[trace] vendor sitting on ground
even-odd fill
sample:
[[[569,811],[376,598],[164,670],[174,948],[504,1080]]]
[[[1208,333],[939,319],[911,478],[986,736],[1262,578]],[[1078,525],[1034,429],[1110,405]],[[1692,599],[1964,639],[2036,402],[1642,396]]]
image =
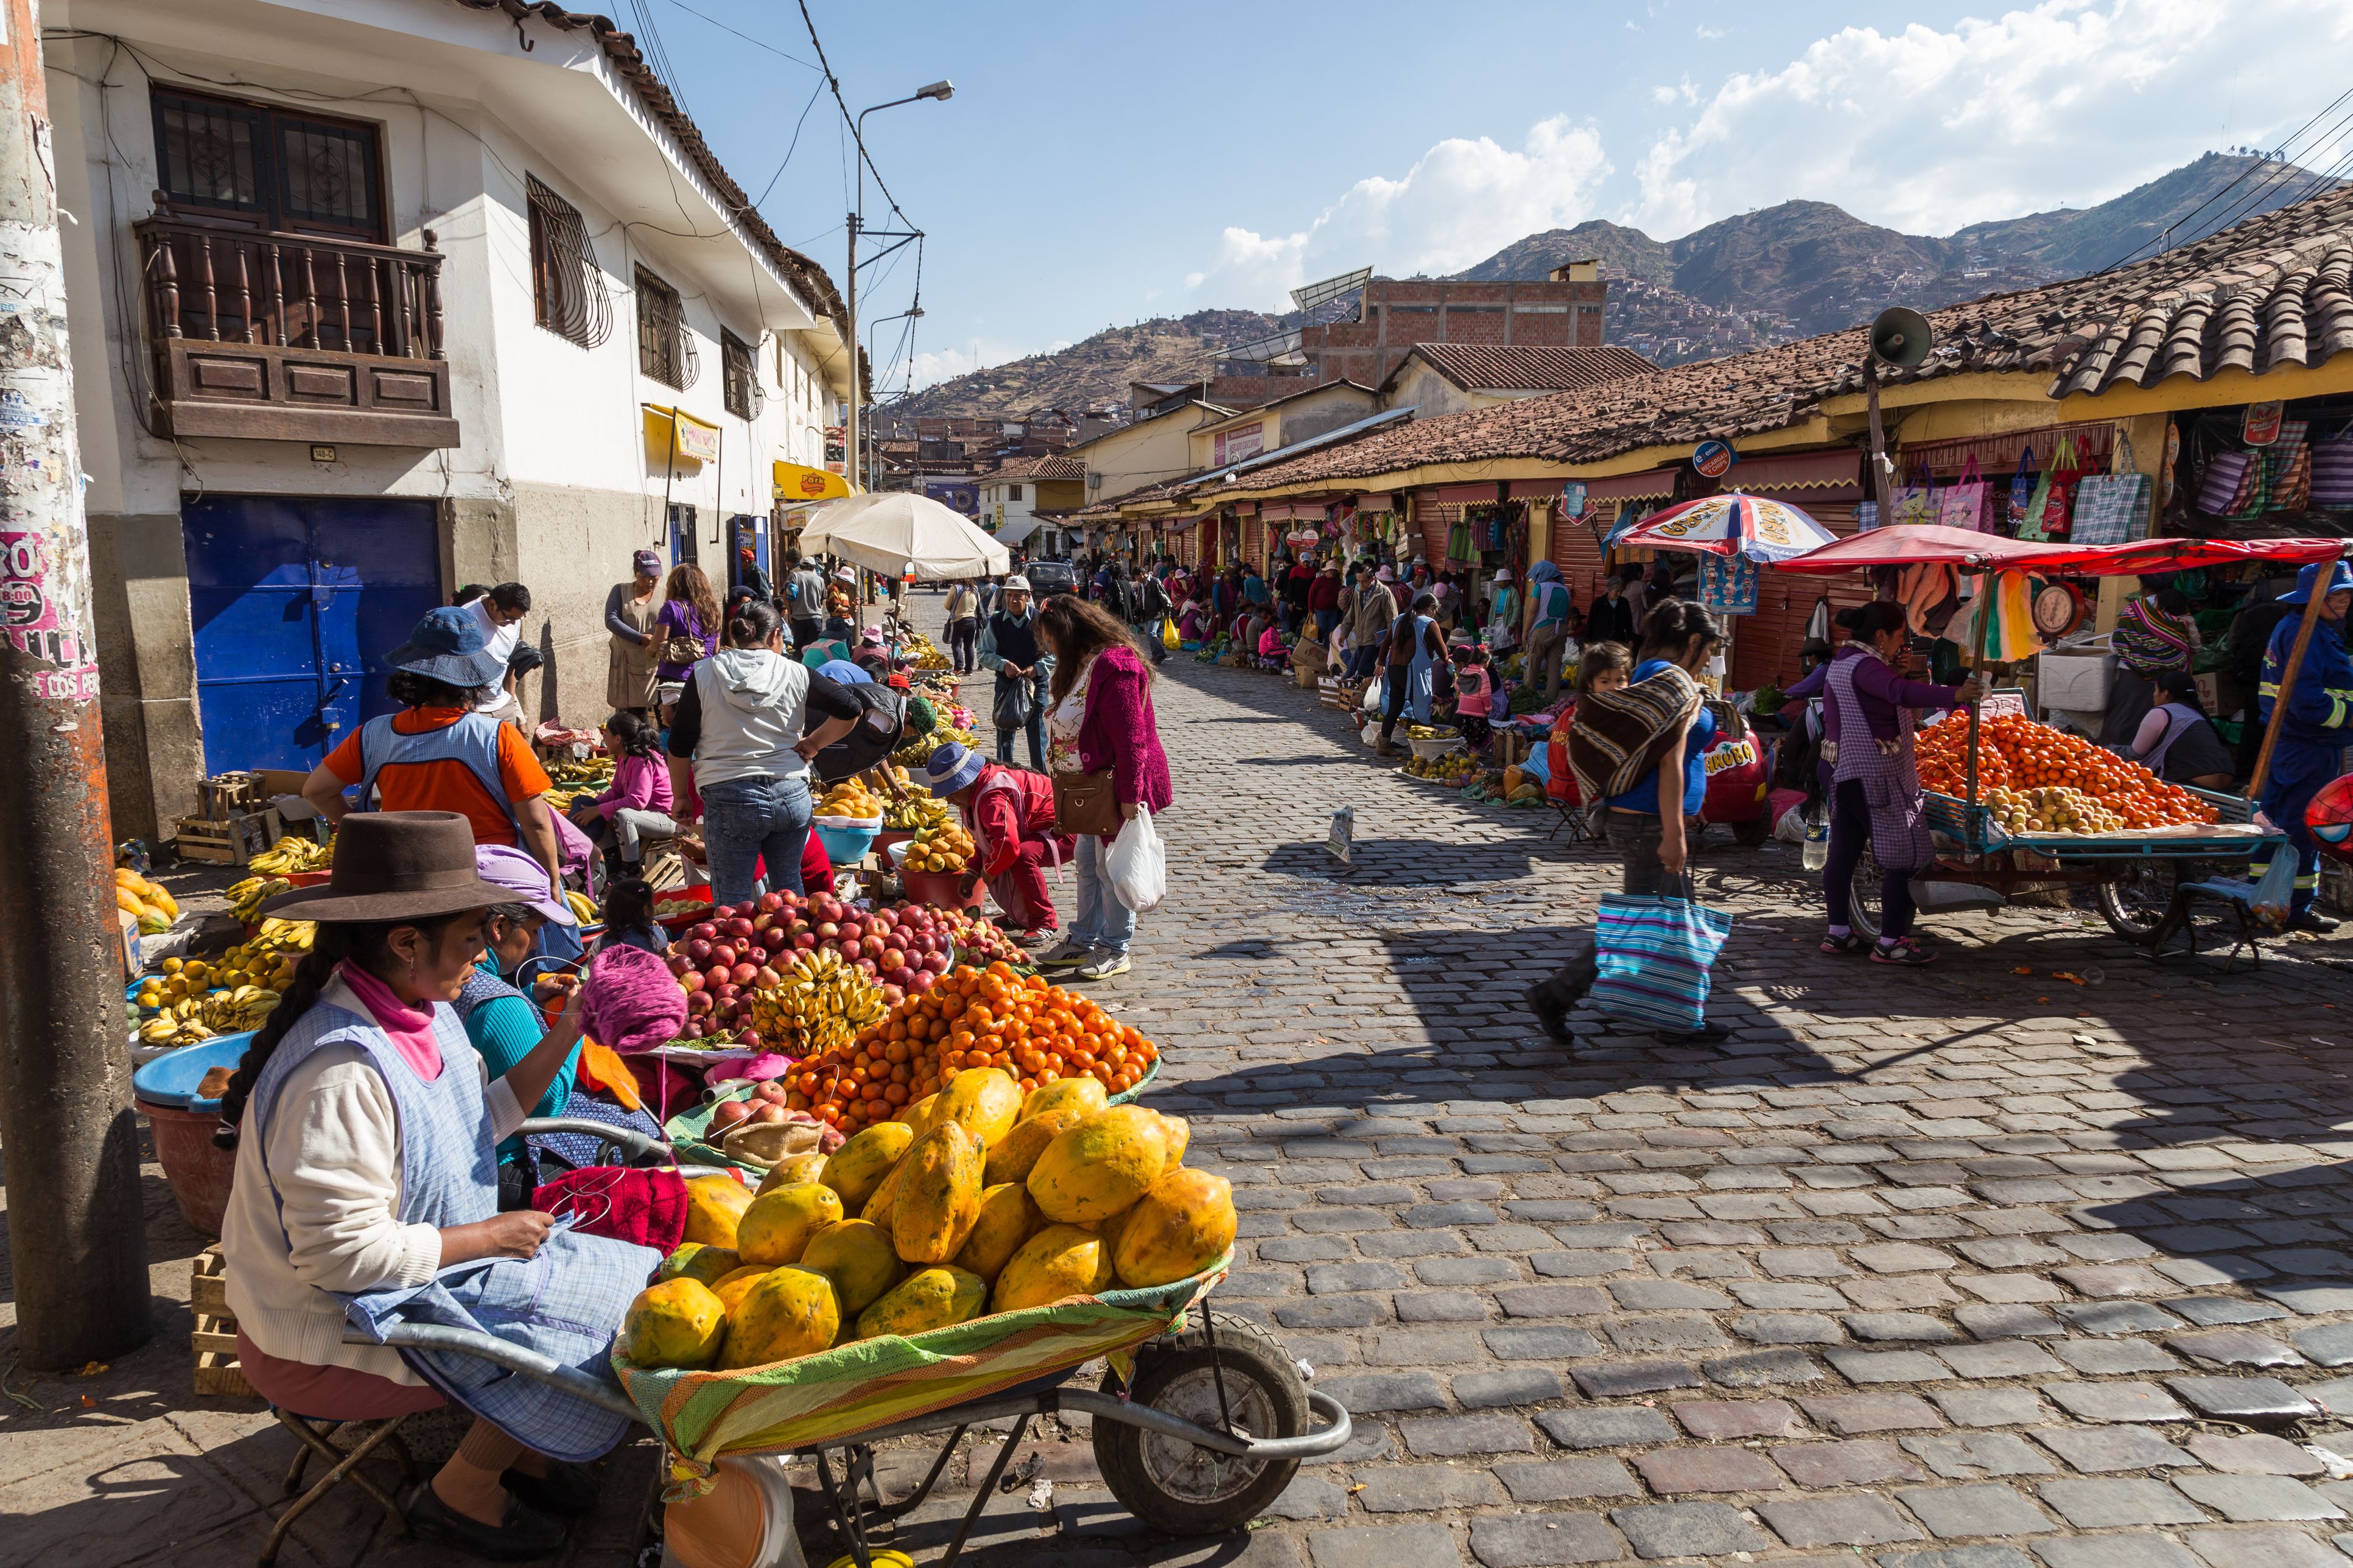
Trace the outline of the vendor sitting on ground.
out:
[[[1071,862],[1076,851],[1075,838],[1054,831],[1053,784],[1048,776],[983,760],[981,754],[952,741],[932,752],[923,779],[932,795],[956,805],[976,845],[977,858],[960,880],[958,893],[966,898],[982,880],[1005,916],[1004,923],[1025,947],[1044,946],[1057,926],[1057,915],[1044,873],[1044,868]]]
[[[1261,632],[1256,644],[1257,659],[1261,668],[1271,670],[1280,670],[1287,667],[1288,652],[1278,626],[1271,623]]]
[[[452,1458],[406,1502],[407,1521],[419,1533],[474,1553],[512,1560],[553,1553],[565,1538],[561,1515],[585,1513],[598,1497],[596,1479],[567,1463],[598,1458],[628,1432],[628,1421],[548,1385],[460,1356],[344,1342],[348,1326],[466,1317],[502,1339],[603,1376],[615,1331],[661,1255],[651,1249],[560,1228],[542,1211],[499,1212],[496,1150],[547,1091],[584,1036],[577,992],[553,1029],[498,1079],[490,1079],[453,1007],[478,970],[487,909],[514,901],[517,890],[480,879],[470,824],[454,812],[357,813],[341,825],[330,881],[265,901],[263,912],[319,923],[282,1003],[252,1038],[223,1098],[219,1142],[236,1149],[236,1176],[221,1239],[243,1375],[271,1404],[322,1419],[375,1420],[461,1403],[478,1416]]]

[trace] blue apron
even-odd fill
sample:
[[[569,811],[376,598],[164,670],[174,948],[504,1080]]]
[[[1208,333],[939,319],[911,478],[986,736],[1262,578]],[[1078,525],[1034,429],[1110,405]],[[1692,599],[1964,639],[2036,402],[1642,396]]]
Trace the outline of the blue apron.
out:
[[[435,1324],[485,1332],[610,1383],[609,1351],[627,1309],[661,1259],[658,1251],[614,1240],[579,1236],[559,1224],[531,1259],[489,1258],[443,1268],[427,1283],[338,1295],[353,1325],[379,1345],[388,1327],[401,1323]],[[400,1222],[446,1227],[488,1220],[497,1214],[496,1161],[479,1064],[452,1008],[435,1006],[433,1027],[445,1066],[434,1082],[421,1080],[374,1020],[321,1001],[291,1026],[264,1068],[252,1095],[248,1136],[263,1137],[288,1073],[324,1045],[357,1047],[387,1084],[402,1131]],[[630,1425],[623,1418],[533,1380],[467,1356],[401,1349],[402,1359],[434,1388],[527,1447],[554,1459],[583,1463],[617,1446]]]

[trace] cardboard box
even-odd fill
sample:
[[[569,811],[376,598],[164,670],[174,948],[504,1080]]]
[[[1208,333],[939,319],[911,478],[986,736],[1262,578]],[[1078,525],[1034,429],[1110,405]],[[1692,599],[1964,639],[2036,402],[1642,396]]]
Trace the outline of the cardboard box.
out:
[[[282,822],[308,822],[319,814],[301,796],[301,792],[309,773],[290,770],[263,769],[257,772],[262,801],[278,811]]]
[[[2116,660],[2105,646],[2084,645],[2052,648],[2037,655],[2036,698],[2042,708],[2084,712],[2104,712],[2106,709]]]

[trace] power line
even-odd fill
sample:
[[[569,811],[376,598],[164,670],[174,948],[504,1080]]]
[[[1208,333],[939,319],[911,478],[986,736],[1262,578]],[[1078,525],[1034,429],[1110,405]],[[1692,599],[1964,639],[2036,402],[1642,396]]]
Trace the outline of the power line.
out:
[[[827,59],[806,0],[798,0],[798,5],[827,84],[830,89],[857,148],[858,154],[869,172],[872,174],[892,211],[911,227],[915,226],[900,207],[863,143],[856,121],[840,92],[839,83]]]
[[[2262,202],[2264,197],[2284,184],[2309,172],[2298,168],[2296,160],[2283,159],[2276,172],[2262,184],[2250,193],[2212,226],[2217,230],[2227,227]],[[2349,125],[2353,125],[2353,112],[2349,112],[2298,153],[2297,158],[2312,158],[2317,163],[2320,150],[2331,142]],[[2305,191],[2290,200],[2300,199],[2313,188],[2308,184]]]
[[[632,0],[632,8],[638,22],[638,33],[642,41],[645,52],[653,62],[657,72],[681,110],[691,119],[691,112],[682,91],[682,78],[669,55],[647,0]]]
[[[823,88],[822,81],[813,90],[797,121],[786,153],[758,197],[754,198],[753,205],[756,207],[765,202],[776,182],[791,161],[807,118]]]
[[[671,4],[714,26],[777,57],[813,70],[820,69],[814,63],[793,55],[715,18],[680,0],[670,0]]]
[[[2098,270],[2104,274],[2137,258],[2153,245],[2163,245],[2168,235],[2188,227],[2210,208],[2228,199],[2232,192],[2268,165],[2260,160],[2242,169],[2239,174],[2200,202],[2194,209],[2170,224],[2154,238],[2137,246]],[[2280,162],[2292,170],[2298,153],[2290,153],[2295,143],[2321,121],[2353,96],[2353,89],[2348,89],[2324,107],[2280,144]],[[2228,225],[2217,224],[2216,229]]]

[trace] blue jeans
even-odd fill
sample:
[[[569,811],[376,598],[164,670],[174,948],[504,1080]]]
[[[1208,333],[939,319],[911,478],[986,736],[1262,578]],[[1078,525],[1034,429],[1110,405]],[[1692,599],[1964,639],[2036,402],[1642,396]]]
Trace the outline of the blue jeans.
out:
[[[1077,876],[1077,912],[1069,930],[1069,941],[1087,949],[1124,954],[1130,947],[1137,921],[1136,913],[1122,902],[1113,890],[1108,872],[1109,845],[1093,835],[1082,835],[1078,837],[1075,861]]]
[[[714,902],[732,905],[750,900],[762,889],[754,874],[757,861],[765,858],[765,888],[803,892],[800,865],[810,827],[812,805],[805,778],[756,775],[721,782],[702,787],[706,849]]]
[[[1370,645],[1355,647],[1350,652],[1348,673],[1351,679],[1362,680],[1369,679],[1376,673],[1383,647],[1382,643],[1377,642]]]

